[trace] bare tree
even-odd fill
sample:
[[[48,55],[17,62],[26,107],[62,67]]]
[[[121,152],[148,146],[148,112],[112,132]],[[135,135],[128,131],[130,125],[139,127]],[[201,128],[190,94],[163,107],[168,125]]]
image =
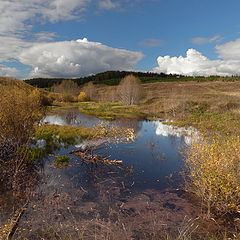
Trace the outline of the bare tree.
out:
[[[120,97],[121,102],[126,105],[131,105],[139,103],[140,100],[142,96],[142,88],[140,80],[133,75],[129,75],[124,78],[121,81],[118,87],[118,93]]]
[[[96,88],[92,82],[88,82],[90,83],[85,84],[82,89],[82,91],[86,93],[87,97],[91,100],[97,99],[96,98]]]
[[[56,84],[52,87],[52,91],[55,92],[65,94],[71,95],[76,97],[77,96],[79,95],[80,91],[80,89],[77,83],[71,80],[63,80],[60,84]]]

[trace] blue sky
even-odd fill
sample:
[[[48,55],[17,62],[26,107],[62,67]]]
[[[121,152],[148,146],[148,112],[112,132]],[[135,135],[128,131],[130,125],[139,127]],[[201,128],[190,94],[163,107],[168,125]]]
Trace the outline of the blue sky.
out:
[[[31,77],[76,77],[85,76],[108,70],[134,70],[176,73],[187,75],[240,75],[240,22],[239,18],[240,2],[236,0],[132,0],[32,0],[0,0],[0,75],[23,79]]]

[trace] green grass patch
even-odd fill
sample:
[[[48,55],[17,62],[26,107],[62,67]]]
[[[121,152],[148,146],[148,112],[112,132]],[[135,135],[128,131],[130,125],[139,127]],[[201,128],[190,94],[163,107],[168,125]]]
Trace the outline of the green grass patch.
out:
[[[107,132],[105,128],[101,127],[90,128],[86,127],[74,127],[70,126],[48,125],[42,125],[36,129],[35,137],[38,139],[43,139],[46,141],[47,145],[55,145],[63,143],[66,145],[72,145],[77,143],[81,139],[92,139],[96,138],[96,139],[105,137],[107,134]]]
[[[80,103],[79,106],[79,111],[84,114],[92,115],[98,117],[102,119],[114,119],[121,118],[138,119],[142,119],[146,117],[146,116],[147,115],[140,111],[139,107],[137,106],[125,106],[119,103],[100,103],[90,102],[86,102],[84,103]]]
[[[61,156],[56,156],[55,158],[55,162],[58,167],[67,167],[69,163],[70,157],[65,155],[59,155]]]

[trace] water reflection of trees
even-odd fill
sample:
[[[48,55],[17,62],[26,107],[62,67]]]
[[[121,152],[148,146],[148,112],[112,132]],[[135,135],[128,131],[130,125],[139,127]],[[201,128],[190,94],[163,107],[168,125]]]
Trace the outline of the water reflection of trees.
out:
[[[119,118],[121,119],[111,120],[99,120],[99,124],[108,126],[110,125],[121,128],[129,128],[134,129],[134,132],[137,133],[141,130],[142,126],[142,121],[138,121],[137,119],[127,119]],[[78,109],[79,108],[72,108],[65,111],[65,113],[64,118],[66,122],[66,124],[71,125],[81,124],[81,118],[83,121],[85,115],[81,114]],[[96,119],[95,117],[89,117],[89,122],[91,122],[95,123]]]
[[[67,109],[59,110],[55,113],[62,119],[64,125],[77,126],[89,126],[89,127],[93,126],[102,125],[100,126],[123,128],[129,128],[134,129],[134,133],[137,134],[139,133],[142,127],[142,121],[140,121],[136,119],[131,119],[121,118],[114,120],[109,120],[99,119],[93,116],[85,115],[79,112],[79,109],[76,107],[75,107]]]
[[[64,120],[65,120],[67,125],[73,125],[77,123],[78,123],[78,119],[77,118],[79,113],[76,109],[72,109],[67,111],[66,112],[64,116]]]
[[[135,135],[137,135],[140,131],[142,127],[142,121],[138,121],[137,119],[117,119],[116,121],[115,119],[116,126],[120,128],[129,128],[134,130]]]

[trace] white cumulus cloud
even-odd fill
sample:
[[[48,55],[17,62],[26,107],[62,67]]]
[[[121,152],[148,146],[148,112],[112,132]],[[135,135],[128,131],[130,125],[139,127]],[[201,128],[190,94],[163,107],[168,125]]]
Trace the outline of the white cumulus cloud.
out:
[[[240,38],[239,38],[234,41],[231,41],[221,45],[217,45],[216,48],[217,53],[218,53],[220,58],[227,59],[236,60],[240,60]]]
[[[177,57],[164,56],[164,57],[160,56],[157,58],[158,66],[152,70],[159,73],[161,72],[169,74],[177,74],[193,76],[201,76],[218,75],[223,76],[240,75],[240,54],[238,58],[237,58],[233,51],[230,57],[228,53],[226,49],[231,49],[232,45],[228,46],[228,44],[223,44],[225,45],[217,46],[217,50],[220,54],[220,56],[224,56],[226,58],[229,56],[229,59],[217,60],[211,60],[201,54],[201,53],[194,49],[187,50],[186,57],[181,56]]]
[[[89,75],[108,70],[128,70],[135,67],[138,62],[143,58],[143,54],[141,52],[137,52],[114,48],[104,45],[98,42],[90,42],[85,38],[74,41],[68,41],[45,43],[40,43],[36,44],[32,47],[23,50],[18,58],[21,63],[32,66],[34,70],[30,73],[31,77],[77,77]]]
[[[55,37],[55,33],[48,32],[32,33],[31,32],[34,27],[34,24],[39,23],[43,24],[47,22],[53,23],[59,21],[64,21],[74,19],[81,19],[82,15],[81,12],[85,11],[85,8],[91,0],[42,0],[5,0],[0,2],[0,51],[1,53],[0,58],[0,62],[7,62],[11,58],[15,58],[23,48],[30,47],[34,42],[43,41],[47,41],[51,40]]]
[[[84,14],[90,7],[92,2],[95,2],[98,9],[105,10],[110,10],[118,7],[121,8],[122,4],[130,5],[131,1],[127,0],[68,0],[4,0],[0,2],[0,58],[1,70],[0,75],[17,76],[21,78],[26,77],[23,70],[21,76],[16,68],[6,67],[7,62],[19,60],[22,63],[32,66],[35,70],[30,74],[33,76],[77,76],[94,73],[104,70],[113,69],[127,69],[135,66],[138,60],[142,58],[142,54],[125,50],[116,49],[95,43],[77,41],[73,41],[57,43],[53,40],[61,33],[47,32],[38,32],[34,31],[37,24],[50,24],[62,21],[74,20],[78,21],[84,19]]]

